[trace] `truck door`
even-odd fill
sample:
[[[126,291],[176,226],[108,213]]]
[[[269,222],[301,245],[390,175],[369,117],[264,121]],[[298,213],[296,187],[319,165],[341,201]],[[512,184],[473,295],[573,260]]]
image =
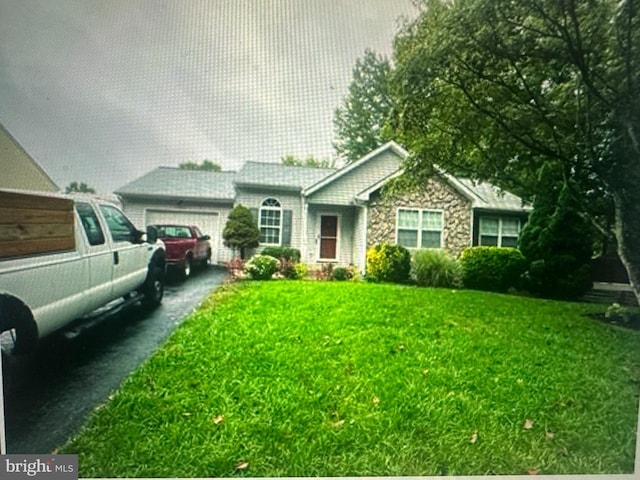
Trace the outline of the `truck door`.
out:
[[[117,298],[135,290],[143,284],[147,275],[149,254],[153,247],[145,242],[141,242],[138,230],[120,210],[113,206],[100,203],[99,208],[105,220],[111,237],[112,247],[113,279],[113,296]]]
[[[90,310],[100,307],[112,299],[113,277],[114,272],[111,249],[107,241],[97,215],[92,205],[86,202],[76,201],[76,208],[82,224],[87,242],[86,260],[88,264],[89,276],[88,287],[85,291],[86,298]]]

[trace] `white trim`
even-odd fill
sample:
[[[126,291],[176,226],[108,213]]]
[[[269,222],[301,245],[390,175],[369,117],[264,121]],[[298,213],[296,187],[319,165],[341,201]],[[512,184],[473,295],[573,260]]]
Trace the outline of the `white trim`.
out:
[[[301,260],[304,264],[307,256],[308,244],[308,236],[307,232],[308,224],[308,205],[305,201],[304,197],[301,195],[301,214],[302,220],[301,224],[300,241],[300,246]],[[293,218],[292,220],[292,238],[293,236]],[[293,245],[293,237],[291,242]]]
[[[316,253],[316,262],[320,263],[323,262],[339,262],[341,257],[341,234],[342,214],[340,213],[328,211],[321,211],[316,214],[317,218],[316,225],[317,246]],[[332,259],[326,258],[321,258],[321,222],[323,216],[330,217],[337,217],[336,234],[336,257]]]
[[[360,264],[358,266],[362,273],[364,274],[366,270],[366,256],[368,240],[368,226],[369,208],[367,204],[363,208],[363,239],[362,248],[358,260]]]
[[[518,232],[516,236],[516,245],[519,238],[522,228],[521,219],[516,217],[509,216],[491,215],[478,215],[478,246],[483,246],[482,241],[482,236],[481,225],[483,219],[489,219],[498,220],[497,245],[495,246],[502,247],[503,239],[503,221],[506,219],[512,219],[517,221],[518,225]],[[510,235],[506,235],[507,238],[515,238]]]
[[[408,157],[409,153],[396,143],[392,141],[390,141],[366,155],[360,159],[334,172],[308,188],[302,190],[302,195],[306,196],[313,193],[339,178],[386,150],[392,150],[403,160]]]
[[[441,209],[437,209],[414,207],[403,207],[400,206],[396,207],[395,230],[395,243],[399,245],[398,236],[399,227],[398,229],[399,211],[401,210],[418,212],[419,216],[419,224],[416,230],[418,234],[416,247],[405,247],[411,250],[426,248],[436,248],[440,249],[444,248],[445,218],[445,211]],[[424,230],[421,225],[423,212],[438,213],[441,215],[441,230],[439,230],[440,236],[440,247],[422,247],[421,245],[422,233]],[[437,230],[428,230],[434,232]],[[409,230],[408,228],[403,230]]]
[[[282,202],[278,198],[271,196],[264,198],[260,203],[258,210],[258,226],[260,233],[260,238],[262,235],[261,230],[263,227],[261,223],[263,210],[272,211],[280,211],[279,225],[277,227],[273,226],[264,226],[264,228],[278,228],[278,242],[274,243],[260,242],[261,246],[282,246],[283,215],[283,211]],[[264,206],[264,203],[268,200],[273,200],[277,202],[279,206],[278,207],[272,206]]]

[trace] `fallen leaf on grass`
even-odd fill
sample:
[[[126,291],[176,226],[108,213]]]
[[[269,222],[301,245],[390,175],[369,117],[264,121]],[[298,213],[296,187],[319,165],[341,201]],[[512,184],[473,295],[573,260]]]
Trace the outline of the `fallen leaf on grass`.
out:
[[[536,469],[532,469],[527,472],[529,476],[530,475],[537,475],[539,472],[540,471]]]
[[[243,461],[237,464],[236,464],[235,468],[238,470],[244,470],[248,468],[249,466],[249,462]]]
[[[224,418],[224,416],[222,415],[218,415],[213,419],[213,423],[217,425],[221,424],[223,422]]]
[[[380,403],[380,399],[376,396],[375,395],[372,399],[372,403],[375,405],[378,405]]]
[[[471,444],[475,444],[477,442],[478,436],[478,432],[476,429],[472,434],[470,438],[470,442]]]
[[[530,430],[532,429],[535,422],[531,419],[526,419],[524,423],[523,428],[526,430]]]
[[[183,412],[182,415],[186,417],[190,416],[192,414],[188,412]]]
[[[340,420],[338,421],[333,423],[332,426],[337,428],[342,426],[345,422],[345,420]]]
[[[555,435],[554,432],[550,431],[547,431],[545,434],[546,438],[549,439],[553,439]]]

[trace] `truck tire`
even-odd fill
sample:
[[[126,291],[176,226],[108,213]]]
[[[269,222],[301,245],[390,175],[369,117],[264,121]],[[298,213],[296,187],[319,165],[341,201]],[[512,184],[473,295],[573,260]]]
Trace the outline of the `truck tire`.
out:
[[[157,307],[161,304],[164,293],[164,271],[159,267],[155,265],[154,266],[150,266],[146,281],[141,291],[143,295],[141,302],[142,306],[146,309],[152,309]]]
[[[183,278],[187,278],[191,275],[192,271],[192,259],[190,255],[187,255],[184,260],[182,267],[182,274]]]
[[[4,295],[0,297],[0,332],[9,331],[13,330],[14,344],[12,354],[24,354],[34,352],[37,346],[39,337],[37,326],[30,310],[23,302],[14,297]]]

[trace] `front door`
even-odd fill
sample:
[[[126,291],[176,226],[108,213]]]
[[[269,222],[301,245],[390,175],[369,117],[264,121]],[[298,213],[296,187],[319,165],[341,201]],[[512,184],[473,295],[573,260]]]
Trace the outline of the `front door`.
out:
[[[338,216],[334,215],[321,215],[320,220],[320,260],[337,260],[338,228]]]

